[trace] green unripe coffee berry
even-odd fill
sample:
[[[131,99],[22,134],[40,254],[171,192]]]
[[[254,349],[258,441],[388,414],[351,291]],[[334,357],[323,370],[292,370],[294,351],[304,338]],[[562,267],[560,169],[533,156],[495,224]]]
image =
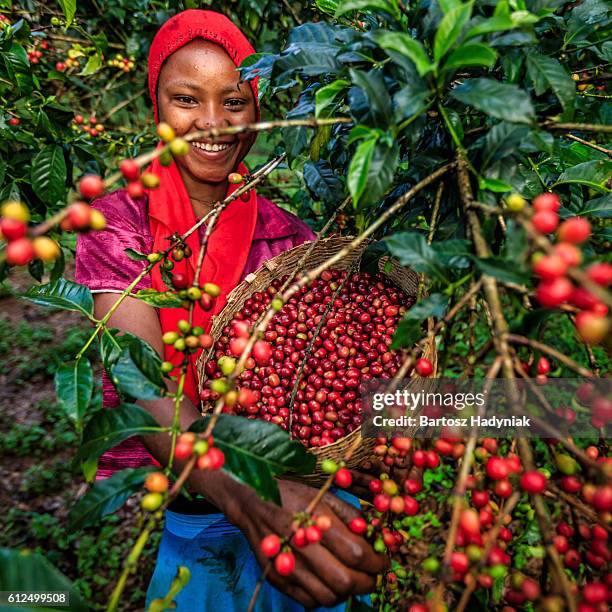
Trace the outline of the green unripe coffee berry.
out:
[[[208,451],[209,446],[207,441],[205,440],[198,440],[193,446],[193,451],[196,455],[200,456],[206,454]]]
[[[205,333],[203,328],[200,326],[194,326],[192,330],[193,335],[200,336],[204,334]]]
[[[526,201],[520,194],[514,193],[509,195],[506,199],[506,206],[510,211],[515,212],[519,212],[525,208]]]
[[[504,577],[506,573],[507,568],[502,564],[497,564],[489,569],[489,575],[494,579],[498,579]]]
[[[146,511],[152,512],[158,509],[162,505],[163,501],[163,497],[161,493],[147,493],[142,499],[141,503],[141,507]]]
[[[205,293],[206,293],[212,297],[217,297],[220,295],[221,291],[218,285],[217,285],[213,283],[205,283],[204,287],[203,288]]]
[[[179,334],[175,331],[169,331],[165,333],[164,333],[162,337],[162,340],[164,344],[169,345],[174,344],[179,338]]]
[[[190,331],[191,327],[190,323],[186,320],[179,320],[177,325],[179,330],[184,333],[186,333]]]
[[[177,137],[172,140],[169,145],[170,150],[173,155],[178,156],[182,156],[186,155],[189,151],[189,143],[183,139]]]
[[[221,395],[225,394],[228,390],[228,385],[225,379],[215,379],[211,381],[210,385],[210,389],[215,392]]]
[[[386,552],[387,548],[382,539],[383,538],[379,538],[375,541],[374,545],[374,549],[377,553],[381,554]]]
[[[423,561],[422,566],[424,570],[430,573],[433,573],[439,570],[440,565],[439,561],[433,557],[429,557]]]
[[[52,17],[50,21],[51,25],[56,27],[61,25],[61,20],[57,17]]]
[[[166,260],[162,265],[165,270],[169,271],[173,269],[174,267],[174,262],[173,262],[170,260]]]
[[[229,376],[234,370],[236,366],[236,362],[235,358],[228,356],[223,356],[219,358],[217,363],[221,371],[225,376]]]
[[[276,311],[280,311],[283,307],[283,303],[282,299],[278,298],[274,298],[271,303],[272,308]]]
[[[171,372],[174,368],[174,364],[168,361],[164,361],[161,365],[161,369],[162,373],[166,374]]]
[[[483,552],[481,548],[474,544],[470,544],[466,549],[466,553],[470,561],[477,562],[481,560]]]
[[[164,122],[160,122],[157,127],[157,134],[164,142],[168,142],[172,141],[175,137],[175,132],[173,128],[168,124]]]
[[[161,260],[163,256],[159,253],[155,252],[147,255],[147,260],[151,263],[155,263]]]
[[[159,157],[159,161],[161,165],[166,167],[171,165],[172,161],[173,163],[173,158],[172,154],[169,150],[165,149],[160,155]]]
[[[180,338],[175,341],[173,345],[174,349],[180,352],[184,352],[186,348],[186,344],[184,338]]]
[[[333,460],[329,459],[326,459],[322,461],[321,466],[321,470],[325,473],[329,474],[333,474],[337,472],[338,468],[338,465]]]
[[[202,295],[202,291],[197,287],[192,286],[187,289],[187,298],[193,301],[196,301],[200,299]]]

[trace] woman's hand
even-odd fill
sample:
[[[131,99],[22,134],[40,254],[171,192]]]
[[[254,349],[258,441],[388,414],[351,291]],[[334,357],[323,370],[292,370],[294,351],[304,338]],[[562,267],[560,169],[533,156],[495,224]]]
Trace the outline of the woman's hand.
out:
[[[281,577],[272,567],[267,579],[280,590],[289,595],[308,608],[321,606],[332,607],[352,595],[372,592],[376,584],[376,576],[388,566],[386,558],[375,553],[371,546],[361,537],[354,534],[346,527],[346,523],[360,514],[358,510],[330,494],[326,494],[314,514],[330,516],[332,523],[331,528],[323,534],[323,540],[318,544],[310,544],[303,548],[293,547],[296,563],[295,571],[288,577]],[[272,532],[284,536],[290,535],[294,514],[305,509],[318,490],[299,483],[280,480],[279,485],[282,501],[282,507],[261,500],[254,491],[236,482],[224,496],[224,501],[217,500],[228,519],[239,527],[245,534],[262,568],[268,560],[260,551],[260,541]]]

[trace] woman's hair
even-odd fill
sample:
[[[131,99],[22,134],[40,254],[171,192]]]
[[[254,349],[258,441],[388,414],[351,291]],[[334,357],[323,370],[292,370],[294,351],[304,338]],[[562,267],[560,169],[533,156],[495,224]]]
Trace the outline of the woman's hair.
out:
[[[160,74],[164,63],[171,54],[195,39],[200,38],[219,45],[226,51],[237,67],[250,55],[254,54],[255,50],[239,28],[232,23],[226,16],[214,11],[191,9],[177,14],[164,23],[155,35],[149,51],[148,62],[149,73],[148,78],[149,92],[153,106],[155,121],[159,121],[157,94],[157,88]],[[258,100],[257,78],[248,82],[254,97],[256,109],[256,121],[260,116]]]

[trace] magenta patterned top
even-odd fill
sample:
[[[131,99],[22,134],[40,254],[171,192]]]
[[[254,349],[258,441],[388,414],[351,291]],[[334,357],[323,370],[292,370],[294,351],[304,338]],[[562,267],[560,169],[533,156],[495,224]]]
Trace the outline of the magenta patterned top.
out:
[[[92,292],[122,292],[143,269],[143,262],[129,260],[124,251],[127,247],[146,253],[152,251],[153,239],[150,229],[148,214],[148,203],[146,197],[133,199],[123,190],[118,190],[95,201],[92,205],[106,216],[106,230],[79,235],[77,240],[75,281],[89,287]],[[258,196],[258,213],[252,244],[241,280],[257,269],[267,260],[306,241],[313,239],[315,235],[307,225],[294,215],[281,209],[265,198]],[[98,463],[97,479],[107,478],[118,470],[143,466],[157,463],[147,450],[140,437],[131,437],[102,455]],[[109,377],[103,372],[103,407],[108,408],[119,406],[120,399]],[[151,287],[151,278],[147,276],[141,280],[134,291]],[[201,227],[202,235],[205,227]]]

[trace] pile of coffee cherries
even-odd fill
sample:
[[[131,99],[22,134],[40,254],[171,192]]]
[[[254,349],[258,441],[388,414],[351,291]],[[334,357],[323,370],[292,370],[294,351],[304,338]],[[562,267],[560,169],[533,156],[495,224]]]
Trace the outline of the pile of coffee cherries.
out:
[[[227,411],[253,418],[260,418],[291,430],[292,435],[310,447],[324,446],[342,438],[360,426],[362,419],[360,400],[360,383],[374,378],[391,379],[397,372],[401,363],[400,355],[390,349],[393,335],[402,316],[413,301],[383,276],[363,272],[353,273],[347,280],[345,271],[329,270],[297,293],[278,309],[259,344],[267,344],[268,350],[255,352],[247,360],[245,369],[237,379],[238,387],[252,391],[248,405],[234,404]],[[276,294],[285,279],[277,279],[264,291],[256,292],[246,301],[243,308],[223,330],[214,354],[205,365],[207,377],[214,379],[224,376],[221,366],[230,356],[239,357],[246,341],[240,342],[244,327],[252,328],[272,300],[280,302]],[[206,401],[214,398],[209,388],[204,390],[202,399]],[[290,418],[292,394],[298,380],[293,405],[293,418]],[[322,327],[317,334],[317,328],[324,316]],[[306,358],[301,375],[299,369]],[[312,350],[306,354],[312,341]],[[325,316],[330,301],[331,307]]]

